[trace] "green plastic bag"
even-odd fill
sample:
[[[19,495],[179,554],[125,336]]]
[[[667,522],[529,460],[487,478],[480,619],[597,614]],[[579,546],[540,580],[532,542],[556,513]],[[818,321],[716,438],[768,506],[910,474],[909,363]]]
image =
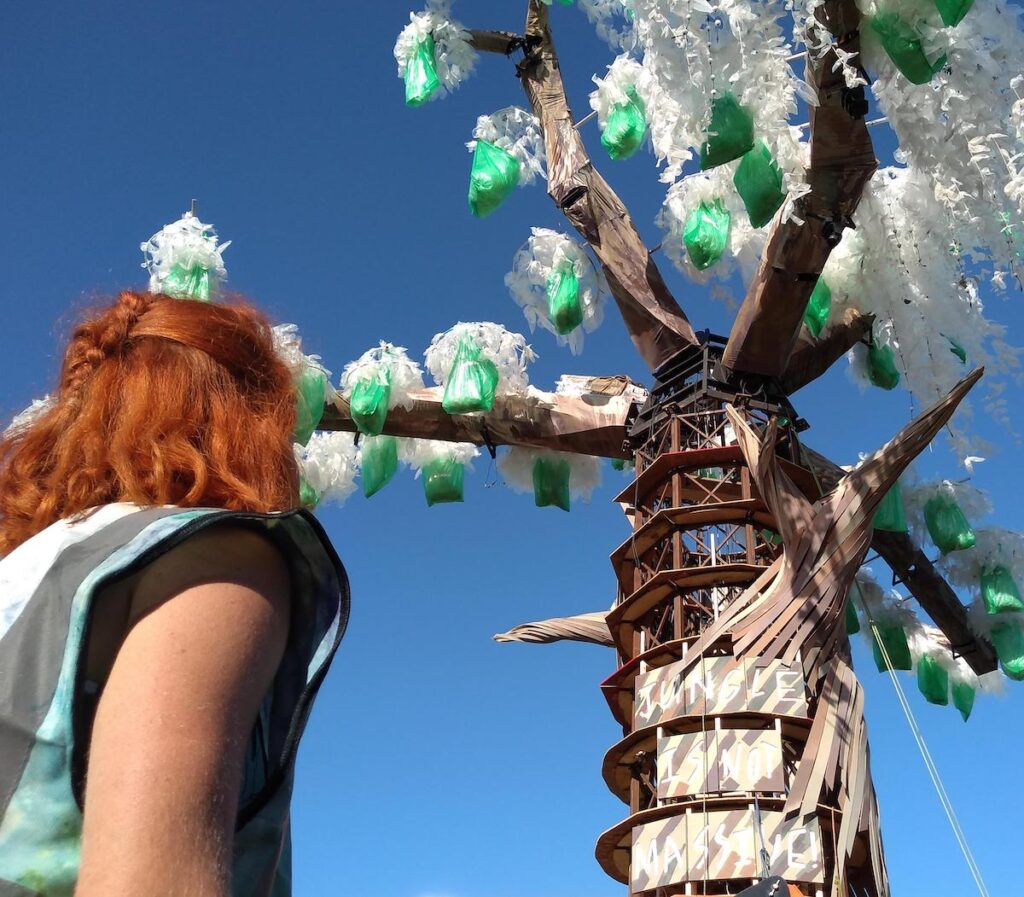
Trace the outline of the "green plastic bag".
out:
[[[574,266],[570,261],[566,261],[549,274],[546,281],[546,292],[550,319],[560,335],[567,335],[580,326],[583,320],[583,310],[579,295],[579,281],[575,273]]]
[[[781,545],[783,540],[780,534],[766,528],[760,530],[761,537],[768,543],[774,546]]]
[[[404,73],[405,91],[405,101],[408,106],[415,107],[423,105],[440,87],[435,60],[435,47],[433,35],[428,33],[417,45],[413,55],[408,59]]]
[[[849,597],[846,604],[845,621],[847,634],[852,635],[861,631],[861,624],[853,602]]]
[[[895,363],[895,354],[891,346],[872,343],[869,347],[867,359],[869,380],[874,385],[885,390],[892,390],[899,384],[900,376]]]
[[[423,485],[427,503],[431,508],[434,504],[464,502],[464,465],[450,457],[442,457],[427,463],[422,470]]]
[[[942,554],[947,554],[953,551],[969,549],[975,545],[976,537],[966,517],[953,497],[941,490],[929,499],[924,506],[924,516],[929,535]]]
[[[975,689],[967,683],[961,682],[954,682],[951,688],[954,707],[960,712],[962,719],[966,722],[970,716],[974,705],[975,697]]]
[[[208,269],[198,263],[187,268],[179,262],[171,268],[163,282],[162,290],[167,295],[177,298],[184,298],[205,301],[210,301],[210,282]]]
[[[703,201],[689,216],[684,226],[683,235],[683,242],[691,262],[699,270],[705,270],[719,260],[728,244],[731,220],[731,216],[721,200],[715,200],[711,205]]]
[[[476,412],[488,412],[492,410],[498,381],[498,371],[493,362],[481,356],[480,349],[470,337],[462,337],[459,342],[450,372],[448,376],[442,400],[442,407],[448,414],[466,414]]]
[[[537,507],[555,506],[565,511],[570,511],[570,493],[569,489],[570,469],[568,460],[564,458],[555,458],[540,456],[535,460],[533,468],[533,479],[535,503]]]
[[[763,140],[744,155],[734,174],[733,181],[747,211],[751,226],[758,229],[768,223],[785,200],[785,194],[782,189],[783,176],[781,170],[776,163],[768,146]]]
[[[628,469],[635,469],[635,463],[632,459],[628,460],[619,458],[613,458],[611,461],[611,465],[614,470],[622,472]]]
[[[310,510],[315,509],[321,499],[321,495],[313,488],[305,478],[300,476],[300,494],[299,498],[301,507]]]
[[[631,157],[642,144],[646,131],[645,107],[633,86],[626,89],[628,98],[627,102],[614,105],[610,111],[601,135],[601,142],[612,160],[622,160]]]
[[[1024,681],[1024,632],[1019,621],[998,622],[990,631],[991,640],[1004,672],[1008,677],[1016,681]]]
[[[376,436],[382,433],[388,413],[391,390],[390,379],[390,372],[386,372],[383,378],[371,377],[357,381],[353,388],[350,403],[350,413],[359,431],[368,436]]]
[[[731,92],[727,92],[713,100],[707,139],[700,149],[700,170],[708,170],[743,156],[754,147],[753,118],[748,110],[742,106]]]
[[[947,336],[946,338],[950,346],[950,351],[961,361],[962,365],[967,363],[967,354],[966,350],[960,342],[953,338]]]
[[[911,654],[905,633],[902,627],[899,623],[886,624],[877,622],[872,630],[872,650],[875,663],[879,672],[884,672],[888,667],[884,656],[879,646],[879,638],[884,646],[894,670],[911,670],[913,666]]]
[[[933,63],[928,60],[924,52],[920,36],[915,29],[896,13],[887,11],[880,11],[871,21],[872,30],[878,35],[886,53],[903,75],[913,84],[921,85],[929,82],[937,71],[946,64],[947,58],[945,53]]]
[[[940,665],[934,658],[923,656],[918,660],[917,669],[917,682],[919,690],[928,702],[941,706],[946,706],[949,702],[949,676],[947,670]]]
[[[1000,565],[983,571],[981,577],[981,593],[988,614],[994,614],[1018,612],[1024,612],[1024,603],[1012,574],[1006,567]]]
[[[296,408],[296,419],[294,441],[305,446],[321,421],[324,411],[327,383],[326,374],[316,367],[306,367],[301,376],[297,385]]]
[[[506,151],[484,140],[477,140],[472,159],[468,200],[470,209],[473,215],[479,218],[485,217],[494,212],[518,185],[520,176],[520,165],[517,159]]]
[[[948,27],[954,27],[960,23],[972,7],[975,0],[935,0],[938,9],[944,25]]]
[[[398,469],[397,440],[392,436],[374,436],[365,438],[363,444],[361,466],[361,479],[364,496],[368,498],[375,494],[391,481]]]
[[[804,312],[803,321],[808,330],[815,338],[819,337],[827,322],[830,314],[832,298],[831,291],[823,277],[819,277],[811,294]]]
[[[889,532],[906,533],[908,529],[900,485],[898,480],[885,495],[877,508],[873,522],[873,529]]]

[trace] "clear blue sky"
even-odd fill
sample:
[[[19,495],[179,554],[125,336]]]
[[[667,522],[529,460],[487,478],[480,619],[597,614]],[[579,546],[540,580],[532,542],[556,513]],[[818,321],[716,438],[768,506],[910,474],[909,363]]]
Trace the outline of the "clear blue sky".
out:
[[[372,2],[62,3],[6,5],[0,59],[0,207],[3,211],[0,352],[0,411],[13,414],[52,383],[69,308],[144,280],[138,244],[198,198],[200,213],[234,243],[225,255],[232,287],[251,296],[279,320],[294,321],[334,372],[383,337],[420,354],[434,334],[458,320],[496,320],[517,331],[526,325],[501,283],[530,226],[564,226],[539,186],[520,190],[491,218],[477,222],[465,208],[469,158],[464,146],[477,115],[523,101],[510,61],[483,57],[478,74],[451,99],[406,110],[390,50],[409,10],[400,0]],[[567,515],[507,491],[484,459],[467,482],[467,504],[426,509],[419,484],[406,475],[368,502],[359,495],[321,515],[351,573],[354,600],[351,626],[319,699],[299,757],[294,813],[296,895],[356,894],[383,897],[602,897],[624,893],[593,860],[594,838],[626,813],[599,777],[602,754],[619,736],[597,686],[614,668],[611,651],[584,645],[498,646],[489,636],[521,621],[603,608],[614,598],[608,554],[626,536],[626,523],[611,499],[622,481],[610,468],[594,500]],[[926,706],[909,677],[904,682],[994,896],[1019,892],[1018,858],[1004,848],[1020,842],[1024,686],[1009,683],[1004,698],[982,697],[966,726],[953,710]],[[854,655],[866,686],[873,761],[894,894],[970,894],[970,880],[887,680],[876,673],[858,640]],[[847,464],[891,435],[909,416],[908,394],[861,393],[845,377],[844,364],[795,398],[798,409],[812,424],[808,443]],[[645,374],[613,309],[578,359],[538,332],[532,382],[548,389],[561,372]],[[573,106],[583,114],[591,75],[612,59],[576,9],[554,8],[554,23]],[[585,138],[652,246],[660,240],[652,221],[663,194],[648,152],[616,165],[604,160],[593,123]],[[1014,436],[989,424],[979,411],[979,429],[1002,449],[981,467],[975,481],[992,492],[997,524],[1017,527],[1022,481]],[[458,15],[471,26],[519,29],[522,0],[461,0]],[[665,266],[666,275],[696,327],[725,328],[728,311]],[[988,302],[992,315],[1024,339],[1019,294]],[[941,441],[922,463],[926,474],[961,475]],[[1011,392],[1011,415],[1020,418],[1021,398]]]

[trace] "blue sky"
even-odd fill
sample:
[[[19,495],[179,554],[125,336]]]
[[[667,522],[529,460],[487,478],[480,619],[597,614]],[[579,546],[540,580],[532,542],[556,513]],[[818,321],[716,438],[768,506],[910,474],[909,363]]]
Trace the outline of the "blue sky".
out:
[[[450,99],[406,110],[390,50],[410,8],[395,0],[364,3],[65,2],[7,6],[0,69],[0,206],[3,210],[0,351],[0,410],[10,415],[50,387],[71,310],[123,287],[144,284],[138,244],[198,198],[200,215],[234,243],[225,255],[231,284],[281,320],[298,322],[308,344],[335,371],[383,337],[420,354],[434,334],[458,320],[493,320],[520,331],[526,325],[501,282],[530,226],[564,227],[541,187],[520,189],[494,216],[479,222],[465,208],[469,157],[464,147],[477,115],[523,101],[510,61],[482,58],[478,74]],[[426,509],[419,484],[405,474],[377,496],[320,513],[351,574],[354,599],[351,626],[319,699],[300,753],[294,806],[295,894],[306,897],[353,893],[389,897],[599,897],[623,893],[592,859],[595,837],[626,813],[600,780],[601,756],[619,736],[597,686],[613,669],[612,652],[593,646],[498,646],[490,636],[521,621],[605,608],[614,596],[608,555],[628,531],[613,497],[623,479],[609,468],[594,500],[566,515],[506,490],[485,457],[468,480],[466,504]],[[953,710],[927,706],[906,677],[912,702],[993,895],[1014,893],[1018,874],[1004,848],[1019,839],[1024,688],[1010,682],[1003,698],[982,697],[966,726]],[[972,885],[891,689],[856,641],[854,658],[865,682],[873,762],[894,894],[968,893]],[[860,393],[841,365],[794,399],[812,425],[807,442],[845,464],[883,442],[909,418],[907,393]],[[577,359],[538,332],[532,382],[548,388],[561,373],[646,375],[611,307],[607,320]],[[595,160],[629,206],[650,246],[661,240],[652,223],[663,193],[649,152],[614,165],[603,156],[594,124],[583,126]],[[572,104],[583,115],[591,75],[612,60],[577,10],[555,7],[554,26]],[[1001,449],[979,468],[974,482],[991,492],[997,510],[988,522],[1015,527],[1022,484],[1016,436],[989,423],[978,409],[978,429]],[[726,330],[729,312],[664,264],[663,271],[696,327]],[[470,26],[519,29],[525,4],[517,0],[461,0],[457,13]],[[1019,295],[989,299],[990,312],[1021,342],[1024,326]],[[926,474],[962,476],[941,440],[921,463]],[[1020,418],[1021,398],[1009,393],[1011,417]]]

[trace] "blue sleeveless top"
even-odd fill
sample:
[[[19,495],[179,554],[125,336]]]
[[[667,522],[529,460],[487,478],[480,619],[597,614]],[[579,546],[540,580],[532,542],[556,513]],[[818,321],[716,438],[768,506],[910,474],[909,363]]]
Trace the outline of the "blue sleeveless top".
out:
[[[220,524],[253,528],[269,536],[287,560],[292,583],[291,624],[284,657],[262,705],[249,741],[234,841],[233,892],[237,897],[287,897],[290,893],[289,811],[295,755],[310,707],[345,629],[350,608],[347,576],[319,523],[305,510],[271,514],[113,504],[103,506],[81,519],[59,521],[19,546],[0,562],[0,897],[73,897],[79,866],[85,762],[91,719],[89,689],[85,677],[85,648],[98,592],[104,586],[130,576],[201,529]]]

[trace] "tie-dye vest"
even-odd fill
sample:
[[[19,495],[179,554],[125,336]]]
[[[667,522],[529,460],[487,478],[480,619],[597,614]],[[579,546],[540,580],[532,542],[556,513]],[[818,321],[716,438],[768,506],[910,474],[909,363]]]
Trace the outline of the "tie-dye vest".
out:
[[[78,873],[84,769],[90,685],[85,676],[84,647],[98,592],[105,585],[134,573],[200,529],[226,522],[266,532],[288,559],[292,584],[292,617],[287,650],[250,738],[234,844],[233,891],[236,897],[286,897],[290,892],[289,810],[295,752],[313,700],[344,631],[349,611],[348,583],[344,570],[319,524],[308,512],[266,514],[115,504],[104,506],[75,522],[59,521],[0,559],[0,897],[72,897]]]

